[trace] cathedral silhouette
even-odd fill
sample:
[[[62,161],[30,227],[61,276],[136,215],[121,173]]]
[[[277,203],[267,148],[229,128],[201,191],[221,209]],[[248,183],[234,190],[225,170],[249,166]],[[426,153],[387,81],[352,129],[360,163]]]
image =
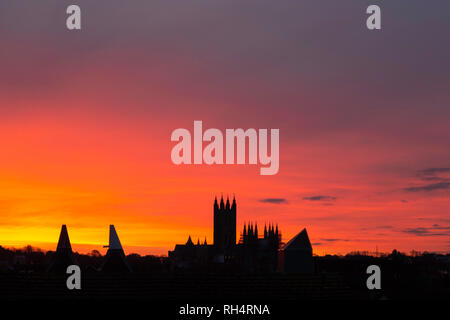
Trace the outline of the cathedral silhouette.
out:
[[[259,236],[257,223],[245,223],[238,243],[236,243],[236,223],[237,205],[234,196],[231,205],[228,196],[225,203],[222,195],[219,203],[216,196],[214,201],[213,210],[214,227],[213,244],[207,244],[206,237],[202,244],[199,239],[195,245],[189,235],[186,244],[177,244],[173,251],[169,251],[168,255],[174,269],[192,269],[208,265],[229,265],[244,271],[257,272],[289,271],[296,272],[313,272],[312,247],[305,228],[289,242],[289,246],[283,247],[282,236],[277,225],[269,224],[269,226],[265,225],[262,237]]]

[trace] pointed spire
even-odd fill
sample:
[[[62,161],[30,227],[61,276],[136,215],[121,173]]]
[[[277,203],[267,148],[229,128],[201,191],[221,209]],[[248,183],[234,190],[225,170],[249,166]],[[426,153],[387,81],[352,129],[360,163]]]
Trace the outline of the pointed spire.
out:
[[[258,232],[257,223],[255,223],[255,228],[254,235],[257,240],[258,238]]]
[[[246,225],[244,222],[243,235],[245,238],[247,234],[247,230]]]
[[[218,209],[218,205],[217,196],[215,196],[214,207],[214,209]]]
[[[114,225],[110,225],[109,240],[109,249],[116,249],[123,250],[123,249],[116,231]]]
[[[232,208],[231,206],[232,209],[236,209],[236,202],[234,194],[233,195]]]
[[[220,209],[224,209],[224,205],[223,194],[221,197],[220,205]]]
[[[198,237],[197,246],[200,246],[200,242]]]
[[[187,246],[190,245],[194,245],[192,241],[190,234],[188,240],[186,244]]]
[[[226,208],[228,210],[230,210],[230,203],[229,198],[227,195]]]
[[[205,236],[204,243],[204,245],[207,245],[207,241]]]
[[[71,245],[68,234],[67,228],[65,224],[63,226],[62,224],[59,240],[57,246],[57,250],[68,249],[71,251]]]
[[[267,238],[267,227],[265,222],[264,233],[264,238]]]

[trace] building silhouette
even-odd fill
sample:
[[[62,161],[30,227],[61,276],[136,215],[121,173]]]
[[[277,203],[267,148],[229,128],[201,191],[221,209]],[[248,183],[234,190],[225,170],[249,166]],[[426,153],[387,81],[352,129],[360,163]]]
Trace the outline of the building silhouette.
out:
[[[216,196],[214,203],[214,239],[213,243],[215,248],[217,252],[222,254],[227,255],[231,254],[236,244],[236,201],[234,197],[231,206],[228,196],[227,200],[225,205],[223,197],[221,197],[220,205],[219,205]]]
[[[262,237],[260,237],[258,230],[258,223],[246,223],[243,228],[238,246],[238,256],[239,261],[247,270],[254,271],[268,272],[276,270],[278,250],[282,243],[281,238],[281,234],[278,229],[278,225],[269,224],[269,226],[265,225]]]
[[[231,204],[228,197],[225,203],[222,195],[220,202],[215,198],[213,206],[214,239],[213,244],[207,244],[206,239],[202,244],[199,239],[195,245],[190,236],[185,244],[177,244],[173,251],[169,251],[169,257],[175,268],[190,268],[196,266],[208,264],[225,264],[237,266],[242,270],[253,271],[276,271],[278,259],[277,260],[278,251],[281,245],[281,232],[279,232],[278,227],[272,224],[266,225],[262,236],[259,235],[257,223],[251,223],[245,224],[238,243],[236,243],[236,223],[237,205],[234,196]]]
[[[47,270],[49,272],[65,273],[68,266],[71,265],[77,264],[76,260],[72,251],[71,245],[66,225],[62,225],[58,243],[56,251],[53,257]]]
[[[125,254],[118,236],[116,231],[114,225],[110,225],[109,236],[109,245],[107,246],[108,250],[105,257],[103,262],[100,268],[100,271],[107,272],[132,272],[131,268],[127,261]]]
[[[285,244],[279,252],[279,260],[278,269],[280,272],[291,273],[310,273],[314,272],[314,263],[312,253],[312,247],[307,232],[305,228],[300,232],[287,243]]]
[[[206,238],[202,242],[198,238],[195,245],[190,235],[185,244],[177,244],[173,251],[168,252],[169,261],[172,269],[186,269],[198,267],[206,267],[223,265],[233,267],[230,269],[248,272],[273,272],[277,271],[285,273],[310,273],[314,271],[312,248],[306,229],[304,229],[283,246],[282,236],[277,224],[264,225],[264,230],[260,236],[257,222],[249,222],[244,224],[238,243],[236,243],[236,221],[237,205],[234,196],[231,204],[228,197],[225,204],[222,196],[219,203],[216,197],[213,204],[214,238],[213,244],[208,244]],[[114,225],[110,225],[108,250],[99,269],[94,269],[104,272],[128,273],[132,271],[125,254]],[[71,247],[66,225],[62,225],[61,231],[56,251],[48,268],[48,272],[65,272],[68,266],[77,263]]]

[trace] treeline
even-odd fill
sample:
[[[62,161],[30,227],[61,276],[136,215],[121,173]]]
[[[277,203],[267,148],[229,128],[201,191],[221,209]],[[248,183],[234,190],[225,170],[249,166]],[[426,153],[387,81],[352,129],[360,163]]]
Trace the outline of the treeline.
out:
[[[418,296],[432,298],[450,298],[450,254],[440,254],[424,252],[420,253],[415,251],[408,255],[394,250],[389,254],[383,254],[376,256],[363,252],[353,252],[344,256],[330,255],[319,257],[314,257],[315,262],[316,272],[321,273],[336,273],[342,275],[349,286],[354,289],[363,292],[367,292],[366,281],[368,276],[366,271],[368,266],[373,265],[379,266],[381,271],[381,278],[383,293],[389,297],[404,298],[413,298]]]
[[[46,251],[30,246],[19,249],[14,249],[4,248],[0,246],[0,272],[45,272],[53,257],[56,251]],[[159,256],[149,255],[142,256],[134,253],[127,256],[127,260],[134,272],[166,272],[168,269],[168,258]],[[102,264],[104,257],[99,251],[94,250],[87,254],[81,254],[74,251],[74,255],[78,265],[85,271],[90,272],[95,272]]]

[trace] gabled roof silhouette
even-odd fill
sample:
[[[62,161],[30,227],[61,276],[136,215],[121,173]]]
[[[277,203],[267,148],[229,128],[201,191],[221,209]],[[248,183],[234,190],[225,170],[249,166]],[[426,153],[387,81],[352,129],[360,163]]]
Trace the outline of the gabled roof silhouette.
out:
[[[283,250],[312,250],[312,247],[305,227],[303,230],[290,240],[284,245]]]
[[[114,225],[110,225],[109,240],[109,245],[104,247],[109,247],[100,270],[106,272],[133,272],[127,261],[121,244],[119,238],[115,229]]]
[[[70,242],[66,225],[62,225],[58,243],[56,251],[48,268],[48,272],[66,272],[67,267],[70,265],[76,264],[76,260],[73,254]]]

